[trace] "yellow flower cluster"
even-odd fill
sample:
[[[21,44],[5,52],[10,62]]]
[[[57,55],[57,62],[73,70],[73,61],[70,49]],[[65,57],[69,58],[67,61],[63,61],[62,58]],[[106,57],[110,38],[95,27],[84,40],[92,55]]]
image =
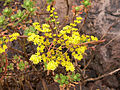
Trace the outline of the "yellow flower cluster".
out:
[[[50,61],[47,65],[47,70],[53,70],[53,72],[56,68],[57,66],[58,68],[58,63],[52,60],[53,61]]]
[[[70,71],[69,70],[73,72],[75,69],[74,65],[69,61],[64,61],[60,63],[62,64],[61,65],[66,67],[66,71]]]
[[[41,62],[41,56],[37,55],[38,54],[33,54],[30,58],[31,62],[32,60],[34,64],[39,64],[37,63]]]
[[[78,31],[78,30],[79,29],[74,27],[78,25],[77,24],[81,23],[82,17],[77,17],[75,21],[74,19],[74,23],[70,23],[70,25],[67,25],[62,28],[62,30],[58,30],[57,29],[59,29],[56,26],[52,27],[56,29],[53,29],[49,26],[51,25],[46,24],[42,24],[42,26],[40,26],[38,22],[33,23],[34,28],[38,30],[38,32],[43,32],[43,34],[41,36],[34,33],[29,33],[28,41],[30,41],[34,42],[35,45],[37,45],[37,52],[30,57],[30,60],[33,61],[34,64],[38,64],[40,62],[46,62],[47,64],[47,70],[52,70],[54,71],[58,66],[60,64],[65,67],[66,67],[66,71],[72,71],[72,73],[75,69],[75,68],[72,62],[73,62],[74,59],[80,61],[83,57],[84,54],[87,49],[87,45],[81,45],[83,46],[79,45],[86,42],[95,41],[99,40],[97,38],[97,37],[86,35],[80,35]],[[54,8],[50,9],[50,4],[47,8],[47,11],[51,12],[52,14],[49,16],[52,17],[52,21],[57,13],[58,12],[52,12],[56,9]],[[58,31],[52,31],[55,30],[56,30]],[[63,49],[67,48],[66,49],[66,50]],[[72,52],[71,54],[69,53]],[[63,52],[64,50],[64,54]]]
[[[17,37],[21,35],[18,33],[14,33],[11,35],[9,35],[10,39],[10,41],[18,40],[17,39]]]
[[[10,41],[16,40],[19,35],[20,37],[19,33],[14,33],[11,35],[9,35],[9,39],[4,36],[1,38],[0,39],[0,53],[1,55],[4,51],[5,52],[6,49],[8,48],[6,44],[7,43]]]
[[[55,12],[55,8],[53,6],[52,9],[50,5],[48,5],[46,11],[50,12],[51,13],[49,19],[50,19],[52,20],[50,21],[55,23],[55,25],[60,23],[58,22],[56,22],[57,17],[58,19],[57,12]],[[57,29],[56,25],[54,28],[55,29]]]
[[[3,47],[0,46],[0,53],[1,55],[4,51],[5,53],[6,48],[7,50],[7,45],[3,45]]]
[[[4,51],[8,48],[7,45],[4,44],[7,43],[9,41],[5,36],[1,38],[0,39],[0,54],[2,54],[4,52],[6,52]]]

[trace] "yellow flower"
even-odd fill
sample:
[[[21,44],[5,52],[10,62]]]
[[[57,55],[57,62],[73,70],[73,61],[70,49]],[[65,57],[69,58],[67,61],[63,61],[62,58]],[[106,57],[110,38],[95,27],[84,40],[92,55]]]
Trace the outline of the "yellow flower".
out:
[[[98,41],[98,38],[97,37],[91,36],[91,38],[93,41],[95,41],[93,40]]]
[[[53,61],[50,61],[47,65],[47,70],[53,70],[53,71],[58,67],[58,63],[52,60]]]
[[[53,6],[52,8],[53,12],[55,9]]]
[[[58,18],[58,16],[55,16],[55,18]]]
[[[35,54],[33,54],[30,58],[30,60],[35,64],[39,64],[37,63],[41,62],[41,56],[39,56]]]
[[[33,25],[34,26],[36,26],[40,24],[38,22],[34,22]]]
[[[74,66],[71,62],[67,61],[63,61],[62,60],[61,65],[66,67],[66,71],[70,71],[69,70],[73,72],[75,70]]]
[[[70,62],[67,62],[65,68],[66,66],[66,71],[70,71],[69,70],[73,72],[75,69],[74,65]]]
[[[18,33],[14,33],[11,35],[9,35],[10,39],[10,41],[16,40],[19,35],[20,37],[20,34]]]
[[[48,5],[46,11],[50,11],[50,5]]]
[[[62,30],[59,32],[62,34],[66,34],[66,31]]]
[[[0,42],[1,45],[3,43],[1,39]]]
[[[74,23],[70,23],[70,25],[74,27],[74,26],[78,26]]]
[[[3,49],[7,49],[8,48],[7,45],[3,45]]]
[[[44,62],[46,62],[46,58],[45,54],[42,54],[42,58]]]
[[[78,20],[84,19],[81,17],[76,17],[77,21]]]
[[[3,47],[0,46],[0,53],[6,52],[4,51],[8,48],[7,45],[3,45]]]
[[[58,12],[54,12],[55,16],[57,13]]]
[[[53,17],[53,14],[50,14],[50,17]]]

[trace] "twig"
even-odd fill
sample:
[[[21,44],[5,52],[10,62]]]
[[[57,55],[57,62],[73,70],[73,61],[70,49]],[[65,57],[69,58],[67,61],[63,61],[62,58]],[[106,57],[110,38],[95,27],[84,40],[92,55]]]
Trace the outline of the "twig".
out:
[[[42,83],[44,90],[48,90],[47,86],[44,79],[42,79]]]
[[[105,74],[102,75],[96,78],[89,78],[83,82],[94,81],[98,80],[104,77],[112,75],[117,72],[120,71],[120,68],[117,69],[109,73]]]
[[[92,60],[94,55],[91,55],[91,57],[87,64],[87,66],[86,64],[82,71],[86,71],[85,70],[88,66]]]
[[[66,0],[67,8],[67,10],[66,17],[69,13],[69,5],[68,0]]]
[[[29,36],[23,36],[25,35],[21,36],[17,36],[20,38],[27,38]],[[0,35],[0,37],[6,36],[4,37],[9,37],[9,35]]]
[[[29,81],[25,80],[28,85],[30,88],[30,90],[34,90],[33,89]]]
[[[5,67],[4,75],[3,74],[0,80],[1,81],[2,81],[4,77],[5,74],[6,76],[7,71],[8,61],[6,52],[4,52],[6,62]]]
[[[79,44],[75,44],[81,46],[83,45],[94,44],[105,42],[105,38],[104,40],[100,40],[96,41],[87,42]]]

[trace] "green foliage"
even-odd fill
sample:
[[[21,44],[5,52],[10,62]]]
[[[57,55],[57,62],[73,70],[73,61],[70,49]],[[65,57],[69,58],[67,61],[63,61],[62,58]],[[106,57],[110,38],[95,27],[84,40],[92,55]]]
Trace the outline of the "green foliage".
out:
[[[86,7],[88,6],[91,5],[90,1],[89,0],[85,0],[81,3]]]
[[[10,16],[12,12],[12,8],[10,8],[6,7],[3,11],[3,13],[2,11],[3,15],[8,16]]]
[[[13,59],[15,60],[19,60],[19,56],[15,55],[14,55]]]
[[[48,3],[50,3],[54,1],[55,0],[47,0]]]
[[[80,78],[80,74],[78,73],[75,74],[73,71],[71,75],[70,72],[68,75],[64,75],[60,73],[60,75],[56,74],[54,78],[54,80],[60,84],[60,86],[63,86],[64,84],[67,85],[71,83],[80,81],[81,79]]]
[[[0,69],[0,73],[3,71],[1,67]]]
[[[25,69],[25,63],[22,61],[20,61],[18,65],[18,66],[21,71]]]
[[[75,10],[78,11],[80,10],[80,7],[75,7]]]
[[[0,18],[0,25],[3,25],[5,20],[5,16],[1,15]]]
[[[24,35],[28,36],[28,33],[33,33],[38,34],[38,31],[32,26],[31,26],[25,30],[24,31]]]
[[[33,8],[34,6],[33,1],[28,0],[24,0],[22,7],[29,11],[30,12],[32,12],[36,10],[37,9]]]
[[[5,0],[4,6],[5,6],[11,2],[15,0]]]
[[[9,63],[11,64],[6,67],[9,68],[11,70],[15,69],[14,68],[13,66],[15,65],[13,63]]]

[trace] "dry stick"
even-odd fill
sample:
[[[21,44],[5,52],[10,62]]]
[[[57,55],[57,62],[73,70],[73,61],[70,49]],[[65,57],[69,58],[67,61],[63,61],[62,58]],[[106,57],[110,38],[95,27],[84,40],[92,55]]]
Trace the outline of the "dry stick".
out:
[[[27,38],[29,36],[26,36],[22,35],[24,36],[19,36],[17,37],[23,38]],[[9,37],[9,35],[0,35],[0,37],[6,36],[4,37]]]
[[[51,30],[52,28],[52,33],[54,30],[52,25],[48,20],[48,25],[49,23]]]
[[[102,75],[96,78],[89,78],[83,82],[94,81],[95,81],[107,76],[109,76],[119,71],[120,71],[120,68],[117,69],[109,73],[105,74]]]
[[[3,90],[2,84],[0,80],[0,89]]]
[[[10,90],[8,83],[8,78],[6,82],[7,88],[9,90]]]
[[[87,64],[83,69],[82,71],[83,71],[87,68],[91,61],[93,57],[93,54],[90,60],[89,60]]]
[[[44,79],[41,79],[42,81],[43,86],[44,90],[48,90],[47,86]]]
[[[11,77],[14,81],[17,87],[18,84],[16,80],[13,76],[14,75],[10,75],[13,77]],[[17,90],[17,89],[16,88],[16,90]],[[24,90],[24,89],[23,88],[23,90]]]
[[[79,44],[75,44],[81,46],[83,45],[94,44],[105,42],[105,38],[104,40],[92,41]]]
[[[89,8],[88,11],[86,13],[85,19],[84,20],[80,28],[79,29],[79,33],[83,27],[88,16],[88,14]]]
[[[26,80],[25,81],[28,85],[30,88],[30,90],[34,90],[30,84],[30,82]]]
[[[7,53],[5,51],[4,53],[6,62],[5,67],[4,75],[1,77],[0,81],[2,81],[4,77],[5,74],[6,76],[7,71],[8,61],[7,57]]]
[[[42,72],[38,70],[39,71],[34,70],[34,71],[22,72],[18,74],[19,76],[24,74],[24,75],[29,73],[36,72]],[[7,74],[9,75],[3,75],[6,76],[15,76],[16,77],[18,76],[14,74],[14,75],[13,74],[11,75]],[[1,75],[0,74],[0,76],[1,76]]]
[[[8,49],[13,50],[11,51],[17,52],[22,55],[25,55],[25,53],[17,49],[11,48],[13,47],[8,47]]]
[[[83,71],[83,77],[85,77],[85,73],[86,73],[84,69]],[[84,65],[85,67],[86,64],[85,59],[83,59]]]
[[[80,83],[80,90],[82,90],[82,83]]]
[[[66,16],[68,16],[69,12],[69,4],[68,0],[66,0],[67,7],[67,11]]]
[[[49,53],[50,51],[50,50],[53,44],[53,42],[52,42],[48,50]],[[47,74],[48,76],[50,71],[48,69]],[[50,54],[51,56],[51,53]],[[48,56],[47,55],[47,57],[48,57]]]

